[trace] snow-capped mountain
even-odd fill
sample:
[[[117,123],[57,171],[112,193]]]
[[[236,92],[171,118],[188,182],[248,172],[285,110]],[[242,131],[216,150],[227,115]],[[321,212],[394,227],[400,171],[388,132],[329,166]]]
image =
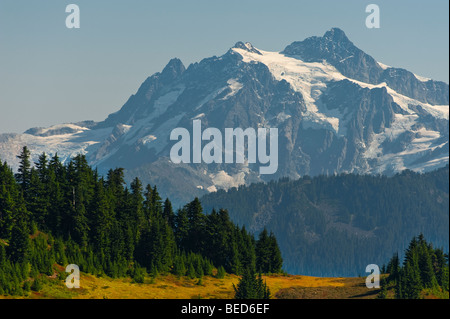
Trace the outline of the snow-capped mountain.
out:
[[[294,42],[280,52],[270,52],[257,49],[249,43],[239,42],[222,56],[207,58],[186,68],[179,59],[172,59],[162,72],[149,77],[119,111],[110,115],[102,123],[86,122],[31,129],[22,134],[0,134],[0,158],[17,167],[16,156],[24,145],[28,145],[34,155],[45,152],[51,155],[57,152],[60,158],[67,159],[79,153],[86,154],[88,161],[102,172],[110,168],[125,167],[128,177],[139,176],[144,182],[158,185],[161,193],[180,203],[210,191],[287,176],[294,178],[304,175],[330,174],[343,172],[392,174],[408,168],[417,171],[425,171],[444,166],[449,162],[449,86],[445,83],[424,78],[405,70],[384,65],[356,47],[340,29],[334,28],[321,37],[312,37],[300,42]],[[279,132],[279,162],[277,174],[260,175],[256,164],[175,164],[170,161],[169,154],[174,142],[169,140],[171,129],[183,127],[191,131],[193,119],[201,119],[202,128],[213,127],[222,131],[226,128],[240,128],[277,127]]]

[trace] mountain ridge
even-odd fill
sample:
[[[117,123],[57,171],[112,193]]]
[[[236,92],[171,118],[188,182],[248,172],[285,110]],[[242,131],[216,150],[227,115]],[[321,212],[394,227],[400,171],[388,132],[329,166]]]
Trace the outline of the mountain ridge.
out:
[[[442,248],[446,253],[449,248],[449,216],[448,211],[449,195],[448,166],[422,174],[406,171],[390,177],[382,176],[343,174],[331,176],[304,177],[294,180],[284,178],[266,183],[260,183],[219,191],[205,195],[200,200],[206,211],[226,206],[232,220],[252,232],[257,233],[266,228],[274,233],[278,241],[283,257],[285,270],[293,274],[328,276],[353,276],[363,271],[368,264],[376,264],[381,267],[395,252],[399,252],[401,259],[407,242],[413,237],[421,233],[432,240],[436,248]]]

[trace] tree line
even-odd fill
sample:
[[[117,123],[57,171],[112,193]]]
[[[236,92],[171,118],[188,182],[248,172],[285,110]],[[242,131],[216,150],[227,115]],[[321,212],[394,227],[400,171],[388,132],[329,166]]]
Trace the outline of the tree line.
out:
[[[114,278],[130,276],[136,282],[142,282],[146,274],[170,273],[195,278],[213,274],[213,269],[217,269],[217,277],[228,273],[242,275],[248,272],[276,273],[281,272],[283,262],[276,238],[273,234],[264,229],[256,239],[245,227],[239,227],[231,221],[227,210],[221,209],[205,214],[198,197],[175,212],[169,199],[162,200],[156,186],[143,185],[137,177],[128,186],[125,182],[123,168],[110,169],[105,178],[89,165],[85,156],[80,154],[63,164],[56,154],[50,158],[44,153],[32,164],[28,148],[24,147],[18,157],[20,161],[16,175],[6,162],[0,162],[0,294],[20,294],[31,289],[40,290],[40,276],[55,274],[55,265],[77,264],[81,271],[97,275],[106,275]]]
[[[394,297],[398,299],[418,299],[427,295],[431,295],[448,298],[449,286],[449,272],[448,255],[440,248],[434,248],[432,244],[427,242],[422,234],[415,236],[410,242],[406,252],[402,263],[400,259],[398,253],[394,254],[386,266],[381,271],[390,275],[384,278],[381,284],[382,288],[379,297],[385,299],[388,295],[388,288],[394,288]]]

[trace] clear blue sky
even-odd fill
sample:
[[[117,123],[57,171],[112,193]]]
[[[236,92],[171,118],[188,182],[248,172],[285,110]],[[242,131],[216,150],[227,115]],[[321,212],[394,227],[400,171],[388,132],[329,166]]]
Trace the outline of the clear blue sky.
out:
[[[447,0],[397,0],[393,1],[377,0],[312,0],[308,1],[296,0],[236,0],[226,1],[204,0],[154,1],[142,0],[0,0],[0,132],[22,132],[28,128],[85,120],[103,120],[109,114],[118,110],[148,76],[161,70],[171,58],[178,57],[186,65],[214,55],[222,55],[238,41],[246,41],[263,50],[281,51],[286,45],[313,35],[321,35],[332,27],[341,27],[356,45],[379,61],[392,66],[402,67],[423,76],[449,83],[449,5]],[[365,7],[371,3],[379,4],[381,12],[381,29],[367,29]],[[81,29],[67,29],[65,7],[71,3],[79,5],[81,12]]]

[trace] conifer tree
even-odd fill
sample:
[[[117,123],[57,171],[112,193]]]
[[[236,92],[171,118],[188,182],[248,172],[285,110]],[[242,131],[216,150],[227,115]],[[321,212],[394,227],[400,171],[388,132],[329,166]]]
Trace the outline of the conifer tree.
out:
[[[152,205],[154,213],[154,215],[161,215],[162,213],[162,199],[159,194],[156,185],[153,186],[152,195]]]
[[[0,185],[0,238],[7,239],[11,237],[12,228],[14,223],[14,201],[10,193],[7,189],[5,184]]]
[[[238,250],[237,244],[234,240],[232,243],[231,250],[232,255],[231,260],[230,259],[231,264],[229,267],[229,272],[237,275],[241,275],[243,273],[243,269],[241,261],[240,254]]]
[[[124,187],[125,183],[124,176],[124,172],[123,168],[117,168],[113,170],[111,169],[107,172],[106,187],[110,196],[111,201],[111,205],[112,210],[119,213],[119,218],[125,202],[125,191]]]
[[[380,283],[381,289],[377,297],[379,299],[386,299],[387,297],[387,282],[386,278],[382,277]]]
[[[9,256],[12,262],[17,263],[24,263],[29,261],[31,250],[30,234],[28,226],[23,218],[19,218],[14,225],[12,229],[11,239],[8,248]]]
[[[205,222],[205,216],[203,213],[203,209],[200,202],[197,196],[194,200],[185,206],[186,211],[189,222],[189,230],[185,248],[187,251],[200,252],[204,244]]]
[[[414,260],[406,262],[404,269],[404,276],[403,280],[402,285],[403,296],[407,299],[420,299],[420,293],[422,289],[422,285],[420,277],[420,272],[417,260]]]
[[[149,219],[153,218],[154,213],[153,200],[153,190],[150,184],[147,184],[147,185],[144,192],[144,198],[143,207],[146,220],[151,220]]]
[[[189,246],[187,242],[188,241],[188,237],[190,230],[190,225],[186,210],[186,209],[182,208],[184,209],[179,209],[175,218],[176,229],[175,230],[175,235],[177,244],[182,250],[186,250]]]
[[[140,180],[136,177],[132,182],[130,186],[131,186],[130,206],[130,214],[129,218],[133,228],[136,235],[135,242],[139,240],[140,233],[144,227],[145,217],[144,209],[143,204],[144,198],[142,194],[143,190],[142,184]]]
[[[111,242],[110,240],[113,234],[114,220],[114,216],[110,208],[108,199],[105,193],[104,186],[104,181],[101,179],[100,181],[96,182],[94,190],[94,195],[91,208],[91,228],[90,226],[92,243],[98,252],[102,251],[104,253],[109,257],[110,253],[109,249]],[[116,233],[120,230],[116,229]]]
[[[391,259],[389,262],[387,267],[387,271],[389,274],[387,281],[390,282],[392,281],[395,282],[399,279],[400,266],[400,262],[399,257],[397,252]]]
[[[24,146],[20,155],[16,156],[20,160],[19,163],[18,174],[17,172],[16,177],[21,187],[23,193],[26,200],[28,199],[28,189],[30,184],[31,176],[31,165],[30,158],[31,154],[27,146]]]
[[[187,272],[187,276],[191,279],[192,279],[196,278],[197,274],[196,274],[194,266],[192,262],[189,262],[188,270]]]
[[[217,273],[216,276],[218,279],[222,279],[224,278],[226,273],[224,268],[225,267],[221,266],[217,269]]]
[[[437,286],[437,281],[435,276],[435,272],[432,263],[432,259],[430,253],[434,253],[433,250],[428,247],[424,239],[419,239],[419,245],[418,249],[419,251],[418,264],[420,271],[421,282],[422,282],[424,288],[432,288]]]
[[[170,227],[174,230],[175,228],[175,215],[173,211],[172,204],[169,199],[170,198],[166,198],[163,209],[163,216],[166,221]]]
[[[64,216],[63,211],[67,207],[67,203],[65,198],[63,189],[60,183],[57,178],[55,166],[50,166],[49,176],[48,197],[49,204],[47,218],[45,221],[47,228],[55,235],[59,236],[63,235],[61,231]]]
[[[40,174],[36,169],[32,168],[30,175],[30,181],[28,193],[28,198],[27,207],[31,214],[33,219],[41,230],[47,230],[46,220],[48,219],[48,212],[50,205],[50,201],[48,195],[48,185],[42,181],[38,174]]]
[[[253,236],[249,236],[244,225],[238,233],[237,232],[238,250],[240,253],[240,257],[241,263],[243,268],[255,269],[256,265],[256,261],[255,244]]]
[[[176,256],[174,261],[174,265],[173,272],[176,276],[180,277],[185,275],[186,273],[186,269],[185,265],[184,260],[181,256]]]
[[[51,159],[48,165],[48,167],[49,171],[53,172],[55,176],[56,181],[60,182],[58,183],[62,183],[67,180],[66,179],[65,177],[66,173],[65,169],[58,156],[56,152],[55,154]]]
[[[449,292],[449,269],[448,264],[447,266],[443,268],[441,278],[441,284],[440,284],[444,291],[445,291]]]
[[[237,286],[233,285],[235,292],[235,299],[270,299],[270,291],[266,284],[262,281],[261,274],[257,277],[252,269],[245,269],[243,274]]]
[[[271,256],[271,265],[270,272],[273,273],[279,273],[282,271],[282,267],[283,261],[280,249],[277,242],[275,235],[271,231],[269,237]]]
[[[272,255],[271,246],[272,246],[267,229],[265,227],[264,230],[260,233],[258,241],[256,243],[256,269],[263,273],[267,273],[271,272],[272,268],[272,261],[271,259]]]

